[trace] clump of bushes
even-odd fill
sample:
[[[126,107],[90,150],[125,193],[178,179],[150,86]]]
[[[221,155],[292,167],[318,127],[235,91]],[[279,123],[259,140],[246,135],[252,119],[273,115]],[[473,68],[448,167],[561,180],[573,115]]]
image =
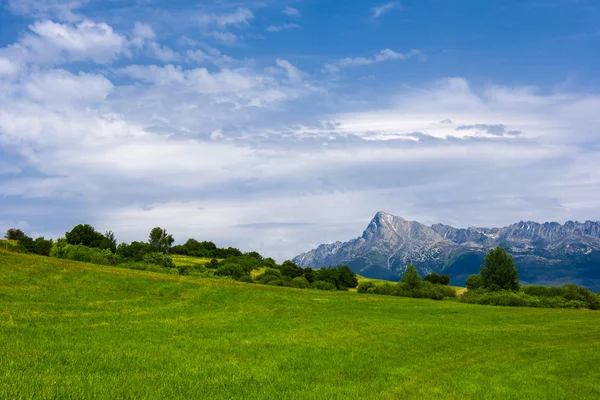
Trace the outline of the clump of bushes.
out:
[[[427,281],[433,284],[449,285],[450,283],[450,277],[447,275],[439,275],[435,273],[430,273],[423,278],[424,281]]]
[[[432,283],[431,280],[422,280],[415,267],[410,263],[402,275],[402,280],[396,284],[385,283],[378,285],[373,282],[365,282],[358,285],[357,292],[383,295],[430,299],[439,300],[456,297],[456,291],[445,284],[446,279],[440,280],[434,277],[432,278],[438,283]]]
[[[78,244],[75,245],[67,243],[66,239],[60,237],[53,245],[50,252],[50,256],[58,258],[91,263],[102,265],[107,265],[109,266],[117,264],[119,260],[118,256],[114,254],[108,249],[93,248]]]
[[[44,237],[39,237],[34,239],[25,234],[21,229],[8,229],[4,237],[8,241],[4,247],[8,250],[36,254],[44,256],[49,256],[53,245],[53,241],[44,239]]]
[[[171,256],[160,252],[153,252],[143,255],[143,263],[155,265],[165,268],[174,268],[176,267]]]
[[[467,291],[459,300],[466,303],[501,306],[513,306],[547,308],[586,308],[594,310],[600,309],[600,298],[585,288],[569,284],[562,287],[553,287],[549,288],[538,286],[524,286],[520,291],[498,290],[492,290],[481,288]]]

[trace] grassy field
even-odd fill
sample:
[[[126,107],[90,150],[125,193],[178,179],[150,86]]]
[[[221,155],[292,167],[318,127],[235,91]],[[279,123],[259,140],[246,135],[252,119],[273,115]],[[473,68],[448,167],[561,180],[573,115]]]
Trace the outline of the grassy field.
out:
[[[0,399],[125,399],[193,399],[271,398],[275,399],[410,398],[479,399],[483,398],[516,399],[529,398],[600,399],[600,311],[488,307],[445,301],[423,300],[342,292],[323,292],[184,277],[92,265],[0,251]]]

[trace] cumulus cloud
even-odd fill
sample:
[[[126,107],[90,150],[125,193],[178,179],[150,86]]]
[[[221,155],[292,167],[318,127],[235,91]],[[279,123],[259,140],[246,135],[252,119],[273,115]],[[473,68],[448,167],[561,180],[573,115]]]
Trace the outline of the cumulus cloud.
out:
[[[100,64],[105,64],[109,63],[121,55],[127,52],[128,43],[125,37],[113,31],[112,27],[104,23],[98,23],[87,20],[74,24],[64,23],[58,23],[47,20],[45,21],[38,21],[29,26],[29,32],[20,39],[18,43],[3,50],[11,52],[23,60],[43,64],[53,64],[74,61],[90,61]]]
[[[343,58],[333,64],[325,64],[323,70],[326,72],[338,72],[340,69],[370,65],[387,61],[396,60],[405,60],[420,54],[422,53],[418,50],[414,49],[406,53],[399,53],[387,48],[370,58],[361,57],[353,58]]]

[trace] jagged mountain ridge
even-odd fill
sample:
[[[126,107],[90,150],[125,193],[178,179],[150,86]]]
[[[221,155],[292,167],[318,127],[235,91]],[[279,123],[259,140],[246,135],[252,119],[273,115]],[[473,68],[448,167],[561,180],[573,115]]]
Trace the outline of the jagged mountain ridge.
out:
[[[562,225],[555,222],[543,223],[521,222],[500,228],[456,228],[441,224],[428,226],[383,212],[378,212],[360,237],[344,243],[340,242],[321,245],[315,249],[295,257],[293,261],[304,267],[332,266],[342,263],[348,264],[358,273],[367,277],[391,279],[398,279],[408,263],[413,263],[422,275],[432,272],[449,274],[455,284],[463,284],[468,275],[477,272],[487,250],[502,245],[514,256],[520,270],[522,280],[531,283],[572,282],[600,288],[600,222],[587,221],[583,223],[569,221]]]

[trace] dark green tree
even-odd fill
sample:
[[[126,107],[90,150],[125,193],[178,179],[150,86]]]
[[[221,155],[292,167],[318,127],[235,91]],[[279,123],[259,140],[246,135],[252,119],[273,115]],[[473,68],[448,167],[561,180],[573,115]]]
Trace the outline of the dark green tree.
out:
[[[151,230],[148,243],[153,251],[163,253],[168,253],[174,241],[173,236],[167,233],[166,229],[156,227]]]
[[[45,240],[44,237],[39,237],[34,241],[33,245],[34,251],[37,254],[45,256],[49,256],[52,248],[53,242],[52,240]]]
[[[292,278],[303,276],[304,272],[304,270],[291,261],[287,260],[283,262],[283,263],[279,269],[284,276],[288,276]]]
[[[406,269],[402,275],[402,282],[405,283],[408,289],[414,289],[418,286],[421,281],[421,278],[417,270],[413,264],[408,264]]]
[[[117,242],[114,234],[111,230],[107,230],[109,231],[106,231],[101,242],[100,247],[102,249],[107,249],[111,251],[113,253],[115,253],[117,249]]]
[[[100,247],[105,237],[100,233],[96,231],[94,227],[88,224],[80,224],[76,226],[70,231],[66,233],[65,236],[68,244],[76,245],[79,244],[89,247],[96,248]]]
[[[336,285],[339,290],[345,290],[349,288],[354,288],[358,286],[358,280],[356,275],[349,266],[345,265],[339,265],[336,267],[338,271],[338,277]]]
[[[517,291],[520,287],[518,279],[518,272],[513,259],[502,247],[497,247],[488,252],[485,259],[485,265],[480,267],[480,272],[483,279],[484,287],[488,288],[495,284],[502,289]]]
[[[466,286],[468,290],[474,290],[483,287],[484,283],[481,274],[474,274],[469,276],[466,280]]]
[[[422,279],[425,281],[431,282],[432,284],[436,284],[449,285],[450,281],[450,277],[447,275],[439,275],[435,273],[431,273],[427,275]]]
[[[4,236],[6,239],[11,240],[19,241],[23,239],[27,236],[22,230],[12,228],[7,230]]]

